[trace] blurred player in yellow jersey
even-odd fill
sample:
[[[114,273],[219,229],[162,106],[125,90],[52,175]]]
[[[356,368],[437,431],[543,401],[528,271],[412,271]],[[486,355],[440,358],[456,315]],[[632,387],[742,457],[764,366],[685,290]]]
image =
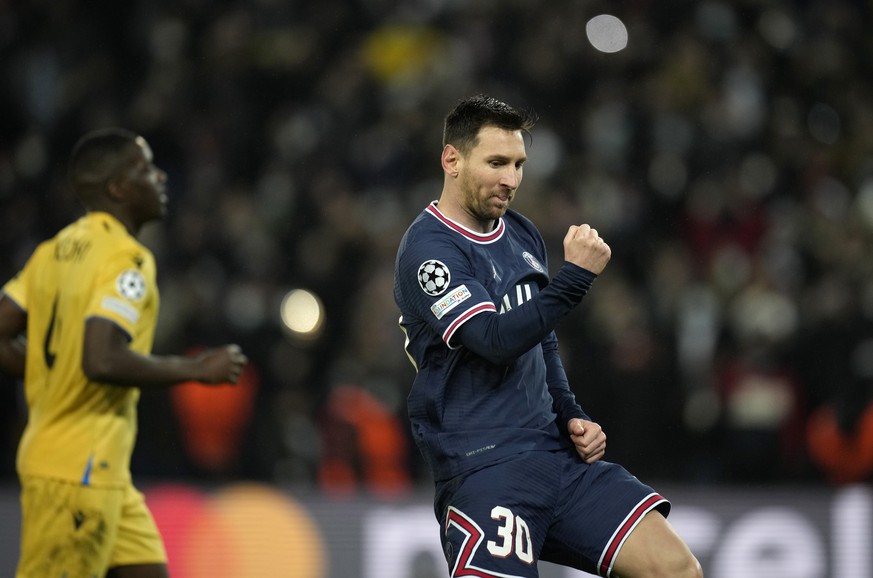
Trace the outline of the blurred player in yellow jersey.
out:
[[[168,386],[191,379],[213,384],[235,383],[248,359],[235,344],[211,349],[195,357],[151,355],[159,304],[154,255],[135,238],[143,224],[163,217],[167,209],[166,174],[154,164],[152,150],[142,137],[119,128],[90,132],[77,143],[70,158],[69,177],[88,213],[37,247],[23,269],[0,291],[0,370],[24,378],[29,417],[17,454],[17,469],[21,483],[22,531],[18,578],[167,578],[165,547],[142,497],[132,484],[129,465],[137,430],[137,404],[141,388]]]

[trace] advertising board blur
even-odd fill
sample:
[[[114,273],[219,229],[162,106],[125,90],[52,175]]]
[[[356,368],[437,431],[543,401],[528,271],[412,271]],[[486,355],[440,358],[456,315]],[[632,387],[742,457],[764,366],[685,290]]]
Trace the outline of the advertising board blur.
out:
[[[423,490],[391,500],[361,496],[332,498],[313,492],[248,483],[209,488],[177,483],[141,484],[166,541],[173,578],[349,578],[434,578],[448,576],[438,540],[439,527],[432,512],[430,491]],[[680,486],[660,489],[674,504],[670,520],[701,561],[707,578],[873,578],[873,489],[864,485],[840,489],[775,487],[769,488],[720,488]],[[0,576],[14,576],[20,520],[17,487],[0,487]],[[587,576],[581,572],[544,563],[540,565],[542,578],[570,578]]]

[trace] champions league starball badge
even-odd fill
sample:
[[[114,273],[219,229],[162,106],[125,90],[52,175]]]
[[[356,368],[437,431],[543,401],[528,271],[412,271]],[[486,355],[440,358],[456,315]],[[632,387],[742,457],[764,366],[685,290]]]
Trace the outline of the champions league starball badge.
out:
[[[438,296],[447,290],[450,280],[450,274],[446,265],[437,260],[429,260],[421,264],[418,271],[418,281],[423,291],[430,296]]]
[[[128,270],[120,274],[116,282],[116,286],[118,293],[130,301],[137,301],[141,299],[145,296],[146,288],[146,283],[141,273],[135,270]]]

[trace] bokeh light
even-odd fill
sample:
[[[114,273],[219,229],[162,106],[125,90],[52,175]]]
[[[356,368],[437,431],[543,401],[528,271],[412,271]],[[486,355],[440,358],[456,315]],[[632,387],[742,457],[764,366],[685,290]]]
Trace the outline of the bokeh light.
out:
[[[172,575],[177,578],[230,578],[263,576],[305,578],[324,578],[327,564],[321,532],[306,510],[291,497],[272,487],[253,483],[239,483],[226,486],[211,494],[183,484],[166,484],[153,487],[146,492],[147,502],[165,541]]]
[[[586,25],[586,33],[589,41],[593,47],[602,52],[609,53],[619,52],[627,46],[628,40],[628,32],[626,27],[620,19],[612,15],[604,14],[590,19]]]
[[[281,317],[284,329],[294,337],[303,340],[312,340],[317,338],[324,323],[325,312],[321,299],[315,294],[305,289],[296,289],[288,292],[282,300],[280,310]]]

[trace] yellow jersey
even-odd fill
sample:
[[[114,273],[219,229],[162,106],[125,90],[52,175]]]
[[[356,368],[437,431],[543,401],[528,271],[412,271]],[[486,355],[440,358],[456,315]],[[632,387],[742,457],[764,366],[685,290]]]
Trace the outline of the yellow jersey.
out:
[[[27,346],[24,384],[29,416],[18,450],[17,469],[20,474],[49,477],[98,486],[119,486],[130,482],[129,466],[137,432],[137,405],[140,393],[138,388],[91,382],[81,369],[86,319],[98,317],[111,321],[130,337],[130,350],[143,354],[151,353],[159,306],[155,261],[151,252],[131,235],[116,217],[104,212],[91,212],[39,245],[21,271],[2,290],[27,313]]]

